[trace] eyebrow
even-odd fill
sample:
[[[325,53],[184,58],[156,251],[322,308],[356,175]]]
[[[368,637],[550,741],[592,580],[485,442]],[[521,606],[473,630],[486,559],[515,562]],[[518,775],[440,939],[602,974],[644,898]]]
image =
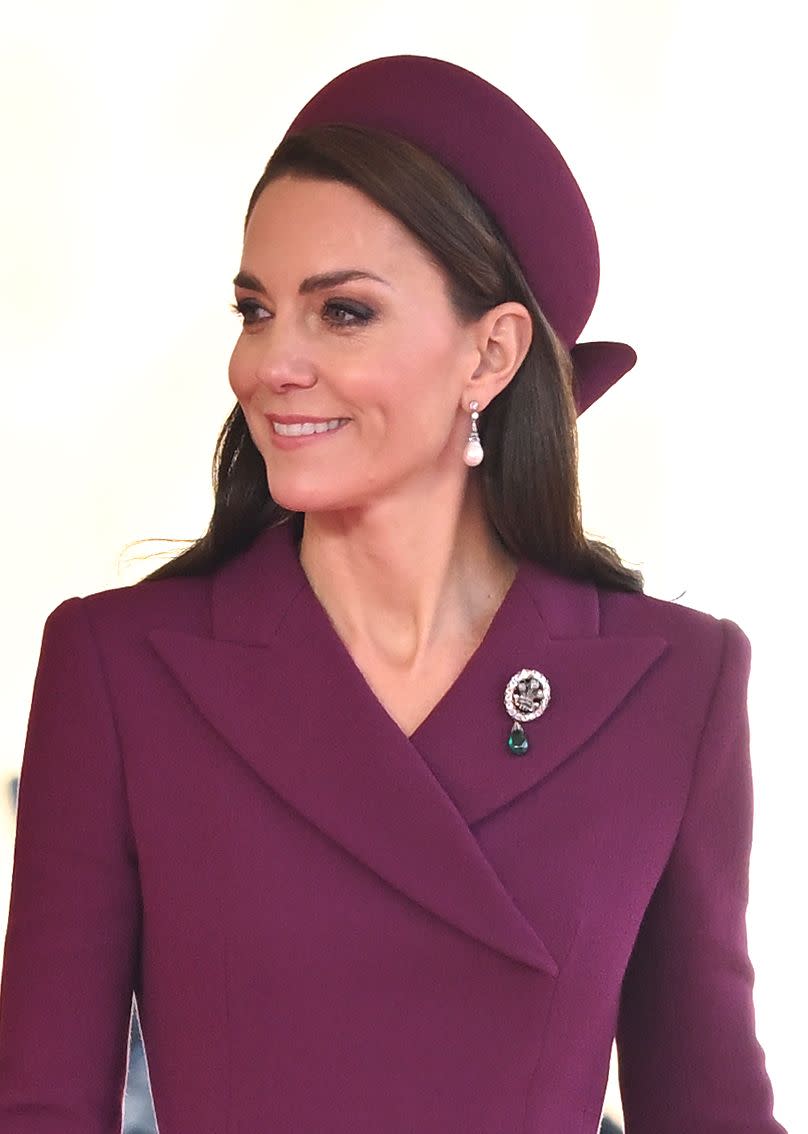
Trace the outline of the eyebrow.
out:
[[[370,279],[381,283],[388,287],[393,287],[390,283],[376,274],[366,270],[353,268],[337,270],[314,275],[304,278],[299,287],[299,294],[303,295],[333,287],[346,282],[362,279]],[[240,271],[233,280],[234,286],[255,291],[267,295],[266,290],[259,279],[247,272]]]

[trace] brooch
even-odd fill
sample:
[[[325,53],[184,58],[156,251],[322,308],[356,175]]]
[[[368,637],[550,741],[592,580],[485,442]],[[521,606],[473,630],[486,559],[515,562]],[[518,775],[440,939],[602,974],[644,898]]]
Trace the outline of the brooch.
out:
[[[529,743],[522,724],[535,719],[543,714],[550,702],[550,685],[548,679],[539,670],[529,669],[522,669],[511,678],[505,689],[504,702],[507,713],[514,721],[507,740],[507,747],[511,754],[518,756],[524,755],[529,750]]]

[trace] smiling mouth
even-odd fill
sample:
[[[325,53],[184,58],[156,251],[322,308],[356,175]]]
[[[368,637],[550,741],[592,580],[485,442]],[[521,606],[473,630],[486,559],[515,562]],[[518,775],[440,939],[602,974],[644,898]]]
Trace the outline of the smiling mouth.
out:
[[[349,420],[340,418],[327,421],[311,422],[282,423],[276,421],[272,422],[273,431],[282,436],[301,436],[332,431],[338,428]]]

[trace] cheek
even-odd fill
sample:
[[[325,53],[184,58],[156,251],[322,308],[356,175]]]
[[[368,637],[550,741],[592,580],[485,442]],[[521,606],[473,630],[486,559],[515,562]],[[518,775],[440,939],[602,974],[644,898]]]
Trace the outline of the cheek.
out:
[[[460,385],[456,379],[457,357],[440,344],[431,350],[421,350],[412,358],[405,360],[398,373],[398,379],[391,393],[391,405],[395,406],[397,419],[404,427],[425,432],[427,436],[437,437],[444,431],[447,421],[451,420],[456,412],[460,395]]]
[[[391,411],[395,412],[397,418],[406,420],[407,416],[435,413],[439,415],[445,409],[452,385],[452,366],[456,364],[456,358],[446,350],[445,343],[439,339],[432,344],[424,339],[404,343],[399,350],[379,359],[376,369],[380,386],[385,392],[384,400]]]

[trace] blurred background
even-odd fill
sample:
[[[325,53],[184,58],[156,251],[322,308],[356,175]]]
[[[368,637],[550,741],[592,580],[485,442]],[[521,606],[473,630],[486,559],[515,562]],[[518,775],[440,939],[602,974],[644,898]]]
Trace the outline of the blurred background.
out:
[[[518,100],[558,144],[584,191],[599,232],[602,264],[601,295],[583,339],[620,338],[637,347],[639,365],[581,419],[581,478],[586,526],[645,572],[649,593],[735,619],[753,640],[750,716],[757,812],[748,921],[760,1037],[775,1090],[777,1117],[793,1131],[804,1128],[804,1027],[808,998],[803,960],[805,834],[803,790],[806,750],[801,717],[807,623],[803,598],[805,445],[800,403],[807,367],[791,341],[804,321],[806,256],[803,55],[796,3],[772,0],[765,6],[704,0],[580,0],[443,3],[243,3],[31,0],[4,10],[0,52],[0,362],[3,378],[3,648],[0,664],[0,935],[4,932],[13,839],[13,795],[44,618],[63,598],[135,581],[159,562],[141,557],[163,545],[135,541],[196,537],[206,526],[211,505],[210,466],[215,437],[232,404],[225,371],[239,321],[229,308],[248,193],[294,114],[325,81],[356,62],[387,53],[435,54],[476,71]],[[614,1081],[607,1096],[608,1114],[620,1117]]]

